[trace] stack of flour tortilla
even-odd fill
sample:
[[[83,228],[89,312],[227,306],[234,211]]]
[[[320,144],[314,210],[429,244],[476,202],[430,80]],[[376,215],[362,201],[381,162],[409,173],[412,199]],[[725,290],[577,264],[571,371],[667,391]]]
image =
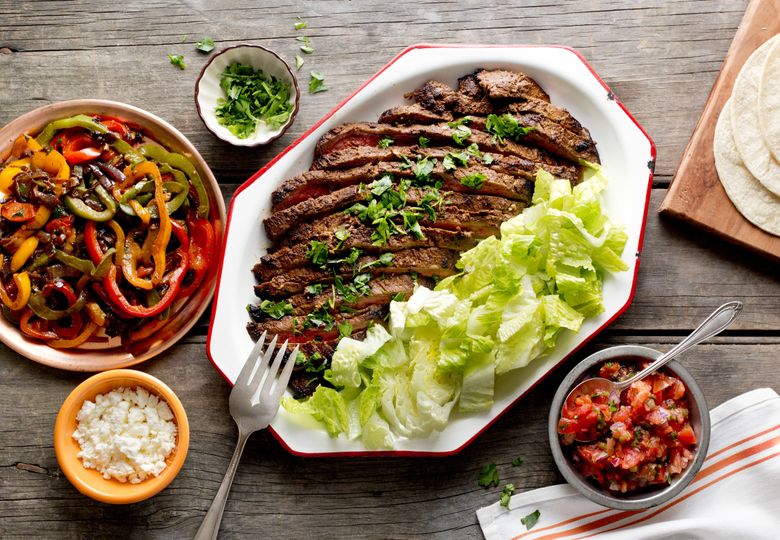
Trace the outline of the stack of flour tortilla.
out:
[[[758,227],[774,235],[780,235],[780,34],[767,41],[751,55],[739,73],[731,96],[725,105],[719,117],[714,136],[714,154],[717,171],[721,182],[730,199],[743,216]]]

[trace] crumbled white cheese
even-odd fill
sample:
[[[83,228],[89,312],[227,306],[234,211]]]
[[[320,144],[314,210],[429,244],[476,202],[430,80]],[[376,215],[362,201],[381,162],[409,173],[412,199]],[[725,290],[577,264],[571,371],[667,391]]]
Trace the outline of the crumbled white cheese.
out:
[[[73,434],[81,449],[78,454],[85,467],[97,470],[107,479],[114,478],[121,482],[139,483],[151,475],[158,476],[166,467],[165,460],[175,449],[177,430],[173,415],[167,403],[155,395],[142,388],[131,389],[122,387],[107,393],[96,396],[95,401],[85,401],[77,415],[77,428]]]

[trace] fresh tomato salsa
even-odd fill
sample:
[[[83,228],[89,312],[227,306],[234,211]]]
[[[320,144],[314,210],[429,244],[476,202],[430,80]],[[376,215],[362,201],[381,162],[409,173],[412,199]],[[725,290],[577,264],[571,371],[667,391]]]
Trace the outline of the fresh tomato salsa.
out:
[[[669,483],[692,462],[697,439],[689,421],[689,403],[687,390],[683,382],[672,374],[660,371],[634,383],[620,395],[620,400],[617,404],[606,392],[580,396],[575,401],[574,407],[564,406],[558,427],[561,443],[570,449],[570,458],[575,468],[587,478],[604,488],[623,493]],[[627,360],[605,362],[598,370],[598,376],[615,381],[626,380],[648,363]],[[598,438],[587,444],[576,443],[574,439],[585,440],[592,439],[599,434]]]

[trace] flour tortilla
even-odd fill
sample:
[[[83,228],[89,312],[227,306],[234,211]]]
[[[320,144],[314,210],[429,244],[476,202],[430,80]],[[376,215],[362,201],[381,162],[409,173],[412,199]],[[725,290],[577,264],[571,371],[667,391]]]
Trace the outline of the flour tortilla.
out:
[[[770,150],[775,161],[780,162],[780,40],[777,40],[767,54],[762,71],[759,86],[759,114],[760,126],[764,142]]]
[[[736,148],[730,119],[732,103],[730,99],[725,105],[719,117],[714,134],[714,151],[715,163],[719,178],[728,196],[739,211],[746,219],[758,227],[769,233],[780,236],[780,198],[769,191],[753,177],[744,165]]]
[[[772,157],[772,153],[764,142],[759,125],[759,85],[763,68],[769,52],[780,37],[775,36],[760,47],[750,56],[737,77],[731,99],[731,129],[738,152],[744,164],[756,179],[773,193],[780,195],[780,164]]]

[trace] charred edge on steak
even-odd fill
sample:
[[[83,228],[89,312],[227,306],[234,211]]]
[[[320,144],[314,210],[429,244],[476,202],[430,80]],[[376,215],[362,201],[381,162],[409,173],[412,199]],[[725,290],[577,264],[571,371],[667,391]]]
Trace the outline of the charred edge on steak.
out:
[[[550,102],[549,95],[530,77],[523,73],[498,69],[496,70],[478,70],[475,74],[477,81],[490,99],[527,99],[529,98]]]
[[[370,273],[371,275],[416,273],[422,276],[433,277],[445,277],[456,273],[455,265],[459,257],[459,252],[437,248],[415,248],[395,252],[391,264],[387,266],[372,266],[359,271]],[[255,294],[260,298],[279,298],[289,296],[303,292],[306,286],[315,283],[331,283],[336,275],[351,277],[355,269],[349,265],[342,264],[330,269],[319,269],[308,267],[296,268],[274,277],[255,286]],[[377,260],[379,256],[373,255],[367,255],[359,258],[356,265],[358,269]]]
[[[372,305],[364,309],[353,313],[339,313],[335,315],[332,327],[304,327],[304,318],[297,316],[285,316],[278,320],[271,319],[258,323],[250,321],[247,325],[247,330],[252,338],[256,341],[263,332],[279,336],[279,340],[289,340],[291,344],[307,342],[317,339],[323,341],[336,340],[339,336],[338,325],[346,322],[351,325],[352,331],[361,331],[366,329],[371,322],[381,320],[387,312],[388,305]]]

